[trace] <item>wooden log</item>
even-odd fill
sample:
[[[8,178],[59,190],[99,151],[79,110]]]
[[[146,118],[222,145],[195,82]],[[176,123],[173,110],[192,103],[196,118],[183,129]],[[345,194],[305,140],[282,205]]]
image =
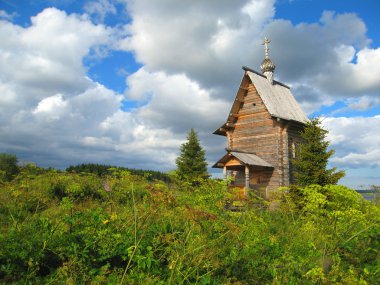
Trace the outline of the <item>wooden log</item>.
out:
[[[248,164],[246,164],[245,167],[245,192],[246,190],[245,195],[247,196],[250,186],[249,182],[250,178],[250,172]]]

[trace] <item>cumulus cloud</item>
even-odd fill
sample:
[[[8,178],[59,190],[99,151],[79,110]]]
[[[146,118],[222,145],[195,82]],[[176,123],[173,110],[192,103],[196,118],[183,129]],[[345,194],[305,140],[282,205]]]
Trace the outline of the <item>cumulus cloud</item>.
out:
[[[202,89],[197,82],[191,81],[185,74],[168,75],[163,72],[148,72],[142,67],[140,70],[128,77],[128,83],[127,98],[145,100],[149,97],[149,102],[136,111],[137,116],[152,126],[158,128],[165,127],[177,133],[182,133],[190,128],[194,128],[202,132],[211,133],[210,126],[217,126],[225,119],[226,113],[220,110],[228,110],[230,106],[224,100],[212,98],[209,90]]]
[[[1,87],[5,92],[5,101],[9,104],[0,106],[1,114],[8,116],[18,110],[37,104],[40,100],[58,93],[68,96],[83,91],[92,84],[86,76],[86,69],[82,64],[83,58],[91,53],[91,48],[106,44],[110,36],[110,31],[101,25],[95,26],[85,17],[74,14],[70,15],[54,8],[49,8],[32,18],[32,26],[25,28],[3,21],[0,26],[0,37],[8,40],[0,42],[0,79]]]
[[[14,19],[17,15],[18,14],[14,12],[12,13],[7,13],[6,11],[2,10],[0,10],[0,19],[3,19],[9,21],[13,21]]]
[[[69,15],[62,11],[49,7],[31,19],[31,26],[24,28],[6,21],[2,21],[0,27],[0,36],[9,40],[0,42],[0,88],[2,92],[0,110],[1,126],[0,124],[1,147],[2,151],[14,151],[31,160],[37,156],[36,162],[43,160],[43,165],[61,166],[65,165],[66,161],[73,158],[70,153],[80,154],[80,140],[88,133],[97,135],[97,125],[120,108],[121,97],[114,92],[94,82],[86,76],[87,71],[82,62],[85,57],[91,55],[94,48],[107,44],[111,36],[111,30],[101,25],[94,25],[86,16],[73,14]]]
[[[96,1],[91,1],[87,2],[84,6],[84,11],[89,14],[95,16],[96,21],[101,22],[103,22],[107,15],[111,14],[112,15],[116,14],[117,10],[115,6],[111,1],[105,0],[100,0]]]
[[[63,100],[63,98],[61,94],[58,94],[42,99],[37,106],[32,112],[33,114],[47,116],[47,117],[52,120],[56,120],[60,118],[60,114],[64,112],[67,106],[67,102]]]
[[[120,43],[120,48],[134,52],[138,61],[145,65],[150,71],[163,71],[169,74],[183,73],[193,80],[197,81],[205,88],[224,88],[220,95],[226,98],[229,94],[224,93],[225,88],[231,88],[232,82],[236,85],[241,75],[238,71],[242,65],[249,65],[254,62],[258,64],[263,54],[260,47],[262,26],[274,16],[274,1],[245,0],[233,1],[192,1],[190,5],[186,2],[172,0],[158,1],[132,1],[128,6],[132,21],[128,29],[131,35]]]
[[[324,126],[330,131],[328,138],[331,142],[331,146],[336,150],[336,156],[330,161],[335,165],[342,167],[350,167],[354,168],[363,167],[380,167],[380,136],[378,135],[380,132],[380,115],[372,117],[353,117],[349,118],[345,117],[331,118],[325,118],[323,121]]]
[[[192,127],[199,131],[201,140],[206,149],[210,163],[223,153],[226,138],[210,135],[226,118],[242,76],[241,66],[246,65],[258,70],[264,54],[261,42],[266,34],[272,39],[270,56],[277,65],[275,78],[291,86],[294,94],[308,113],[313,113],[323,105],[331,105],[342,99],[350,109],[364,110],[380,104],[380,85],[376,77],[380,70],[380,48],[370,48],[365,23],[356,14],[338,14],[326,11],[317,22],[294,25],[288,19],[275,19],[275,0],[206,1],[196,0],[191,2],[170,0],[158,1],[117,1],[88,1],[84,8],[85,14],[69,14],[54,8],[48,8],[33,17],[28,28],[11,23],[5,14],[0,25],[0,37],[8,40],[0,42],[0,150],[24,154],[27,158],[38,162],[44,159],[43,165],[59,166],[86,161],[165,170],[173,168],[179,145],[184,141],[187,131]],[[324,123],[331,129],[330,136],[333,145],[337,150],[333,163],[350,167],[372,166],[378,167],[377,139],[369,139],[377,136],[378,117],[364,119],[327,118]],[[122,95],[88,77],[86,60],[108,56],[108,49],[131,52],[142,66],[138,71],[126,74],[126,93]],[[116,6],[124,2],[131,22],[123,27],[108,27],[101,23],[110,14],[118,13]],[[130,101],[137,103],[127,111],[121,109],[121,105]]]
[[[362,19],[353,13],[337,14],[332,11],[326,11],[322,14],[319,22],[294,25],[289,20],[275,19],[274,1],[243,1],[222,3],[218,6],[212,1],[193,1],[191,5],[171,0],[157,2],[145,0],[130,2],[128,6],[132,21],[128,28],[129,36],[120,42],[120,48],[135,53],[137,58],[149,71],[163,71],[169,74],[186,74],[188,78],[199,83],[202,88],[219,90],[211,95],[228,100],[234,92],[240,77],[239,69],[243,64],[258,70],[264,54],[260,45],[264,34],[271,38],[271,57],[277,65],[275,77],[288,84],[296,86],[295,94],[302,102],[307,111],[313,112],[340,99],[370,95],[379,96],[380,84],[376,77],[380,63],[378,59],[378,49],[367,48],[370,41],[366,36],[366,26]]]
[[[84,15],[68,14],[50,7],[32,18],[32,26],[24,28],[5,21],[0,28],[0,34],[9,35],[9,41],[1,42],[0,66],[1,113],[2,121],[0,128],[1,139],[0,146],[1,150],[19,153],[24,159],[37,161],[46,166],[64,167],[69,163],[90,162],[109,163],[137,167],[167,170],[174,167],[174,160],[180,144],[184,141],[185,137],[182,127],[202,126],[205,133],[211,132],[204,124],[208,114],[213,114],[215,122],[222,117],[214,110],[226,107],[224,101],[211,99],[208,91],[203,89],[184,75],[167,75],[162,72],[151,73],[142,69],[131,76],[128,80],[130,87],[126,98],[87,77],[87,69],[83,64],[83,59],[91,55],[96,46],[113,46],[111,39],[114,31],[102,25],[95,25]],[[127,112],[120,111],[122,100],[143,100],[147,93],[152,94],[146,106]],[[176,127],[177,119],[181,118],[182,124]],[[150,81],[151,88],[143,87]],[[194,104],[188,109],[190,100]],[[205,104],[195,103],[204,100]]]
[[[352,98],[348,100],[348,107],[352,109],[361,110],[366,110],[375,106],[376,106],[380,105],[380,97],[377,97],[363,96],[359,98]]]

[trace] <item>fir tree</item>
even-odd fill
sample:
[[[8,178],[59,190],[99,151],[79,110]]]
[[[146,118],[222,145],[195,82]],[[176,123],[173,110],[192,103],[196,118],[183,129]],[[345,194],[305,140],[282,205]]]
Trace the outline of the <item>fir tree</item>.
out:
[[[207,164],[205,158],[205,152],[202,148],[199,141],[197,134],[192,128],[187,137],[187,142],[181,145],[180,150],[180,155],[176,160],[177,168],[177,172],[180,178],[194,179],[195,178],[205,178],[209,177],[207,170]]]
[[[335,167],[331,169],[327,169],[329,158],[336,152],[332,149],[328,150],[329,142],[325,140],[328,133],[329,132],[320,126],[321,123],[320,118],[313,118],[307,123],[305,129],[301,132],[301,136],[304,140],[304,144],[301,144],[297,150],[297,154],[296,159],[292,160],[295,170],[294,176],[296,184],[300,186],[305,186],[313,184],[323,185],[331,184],[335,184],[345,175],[344,171],[337,171]]]

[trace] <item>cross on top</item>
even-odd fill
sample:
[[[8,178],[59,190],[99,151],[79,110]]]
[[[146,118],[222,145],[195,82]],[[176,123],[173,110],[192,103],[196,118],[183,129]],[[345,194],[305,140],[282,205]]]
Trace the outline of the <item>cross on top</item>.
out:
[[[265,58],[269,58],[269,49],[268,45],[271,41],[266,37],[265,36],[263,43],[262,43],[264,46],[265,54]]]

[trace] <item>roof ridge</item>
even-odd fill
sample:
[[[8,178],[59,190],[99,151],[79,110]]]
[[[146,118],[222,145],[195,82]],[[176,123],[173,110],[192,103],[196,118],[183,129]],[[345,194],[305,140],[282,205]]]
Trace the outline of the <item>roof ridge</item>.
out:
[[[266,79],[267,77],[263,74],[250,68],[246,66],[242,66],[242,69],[246,71],[252,72]],[[273,82],[289,89],[291,88],[287,85],[283,83],[276,80],[273,80]]]

